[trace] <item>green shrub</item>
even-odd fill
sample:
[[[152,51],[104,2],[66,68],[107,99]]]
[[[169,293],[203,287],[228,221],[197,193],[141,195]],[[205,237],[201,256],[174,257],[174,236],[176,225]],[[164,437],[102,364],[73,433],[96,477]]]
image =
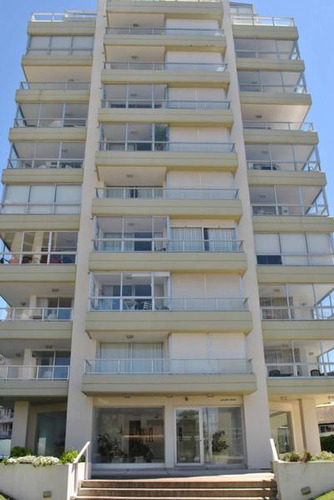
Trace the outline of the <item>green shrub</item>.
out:
[[[74,461],[77,457],[79,453],[77,450],[70,450],[63,453],[62,454],[59,458],[60,463],[63,464],[69,464],[74,462]]]
[[[11,449],[10,457],[14,458],[18,458],[32,455],[32,451],[28,448],[19,446],[16,446]]]
[[[286,453],[280,456],[280,459],[286,462],[297,462],[301,461],[301,457],[299,453],[297,452],[289,452],[291,453]]]
[[[334,434],[332,435],[327,436],[323,436],[320,438],[321,444],[321,448],[322,450],[327,452],[334,453]]]

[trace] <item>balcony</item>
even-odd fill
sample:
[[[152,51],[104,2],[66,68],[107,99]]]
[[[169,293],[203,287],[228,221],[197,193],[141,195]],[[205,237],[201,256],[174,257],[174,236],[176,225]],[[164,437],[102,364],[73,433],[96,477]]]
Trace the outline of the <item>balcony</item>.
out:
[[[207,37],[223,37],[225,32],[221,29],[203,29],[175,28],[153,27],[106,27],[106,35],[124,35],[129,36],[133,35],[144,36],[148,35],[149,36],[153,35],[160,36],[174,36]]]
[[[48,91],[59,91],[57,90],[66,91],[85,91],[90,89],[90,82],[74,81],[45,82],[32,82],[24,81],[20,83],[20,90],[27,91],[32,91],[36,90],[41,91],[47,90]]]
[[[87,360],[85,364],[85,371],[82,381],[82,392],[91,395],[104,393],[115,394],[127,392],[137,394],[162,394],[167,392],[171,394],[187,393],[198,394],[204,391],[208,391],[212,393],[232,393],[247,394],[253,392],[256,388],[255,378],[252,373],[251,362],[245,359],[201,359],[197,360],[185,359],[129,359],[111,360],[103,359]]]
[[[48,204],[36,203],[12,203],[6,202],[0,204],[0,214],[16,214],[27,215],[36,214],[45,215],[68,214],[79,214],[81,205],[78,203],[61,204],[53,203]]]
[[[232,15],[232,24],[235,25],[249,26],[274,27],[295,27],[294,19],[289,17],[272,17],[268,16],[248,15]]]
[[[72,321],[72,316],[73,308],[53,308],[33,307],[7,308],[0,308],[0,321],[58,321]]]
[[[123,200],[130,199],[141,200],[139,199],[154,200],[162,200],[166,199],[177,200],[239,200],[239,193],[237,189],[188,189],[182,188],[178,189],[160,188],[146,188],[118,187],[107,188],[96,188],[96,197],[99,199],[119,199]]]
[[[58,12],[40,12],[31,14],[30,22],[50,22],[55,23],[71,21],[70,22],[76,21],[81,22],[88,21],[95,21],[96,17],[96,12],[88,10],[69,10],[60,13]]]
[[[13,398],[18,397],[67,397],[68,388],[69,366],[50,366],[6,365],[0,367],[0,396],[7,397]]]
[[[243,124],[245,130],[255,130],[282,131],[305,132],[313,132],[314,130],[313,123],[309,122],[272,122],[252,121],[244,120]]]
[[[296,61],[300,60],[300,55],[298,45],[295,40],[264,39],[254,38],[234,38],[237,58],[250,59],[261,59],[287,61]]]
[[[222,4],[222,0],[172,0],[168,1],[164,0],[148,0],[144,1],[140,0],[108,0],[107,5],[107,9],[109,24],[110,26],[114,16],[125,11],[132,14],[167,14],[176,14],[176,16],[189,15],[195,13],[205,19],[221,19],[223,14]]]
[[[53,117],[53,118],[28,119],[26,118],[16,118],[14,121],[14,128],[28,127],[31,128],[53,128],[74,127],[78,127],[82,128],[87,126],[87,119],[83,119],[67,118],[61,119]]]
[[[230,101],[220,101],[208,100],[204,101],[196,100],[198,101],[186,100],[171,100],[144,98],[140,99],[132,98],[127,99],[103,99],[101,102],[101,107],[109,109],[160,109],[159,113],[162,109],[179,110],[194,110],[198,111],[203,110],[230,110]]]
[[[222,63],[201,63],[173,62],[136,62],[132,61],[116,62],[104,62],[104,70],[119,70],[126,71],[130,70],[139,71],[160,71],[183,72],[219,72],[219,73],[227,71],[227,65]]]
[[[140,140],[116,141],[109,140],[100,142],[100,151],[114,151],[137,152],[145,152],[149,151],[154,152],[181,152],[187,153],[191,152],[208,153],[230,153],[234,152],[234,144],[230,143],[198,142],[178,142],[162,141]]]

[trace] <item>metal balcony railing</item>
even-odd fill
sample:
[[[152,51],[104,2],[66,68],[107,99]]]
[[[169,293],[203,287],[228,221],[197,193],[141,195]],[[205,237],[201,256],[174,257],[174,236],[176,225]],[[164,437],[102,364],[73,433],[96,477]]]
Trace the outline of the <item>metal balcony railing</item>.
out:
[[[103,312],[110,311],[121,311],[125,312],[134,311],[157,311],[161,312],[174,311],[213,311],[217,312],[228,311],[248,311],[248,300],[243,298],[184,298],[154,297],[150,296],[144,297],[105,297],[98,296],[89,298],[89,311],[99,311]]]
[[[10,365],[6,365],[4,366],[0,366],[0,380],[18,380],[22,381],[35,380],[35,381],[44,380],[42,381],[48,380],[52,381],[59,380],[68,380],[69,376],[69,366],[52,365],[48,366]]]
[[[239,83],[240,91],[253,92],[264,92],[281,93],[294,93],[303,94],[307,93],[306,85],[302,84],[290,85],[281,84],[281,85],[277,84],[245,83]]]
[[[190,359],[150,358],[152,359],[143,358],[141,359],[100,359],[86,360],[85,363],[84,373],[90,375],[112,375],[153,374],[174,375],[180,374],[185,375],[197,374],[201,375],[222,374],[248,374],[252,373],[251,361],[246,359]]]
[[[149,2],[157,2],[161,3],[165,2],[180,3],[188,2],[190,0],[131,0],[134,2],[146,1]],[[194,3],[222,3],[222,0],[191,0],[193,4]]]
[[[139,62],[130,61],[126,62],[104,62],[104,69],[109,70],[151,70],[184,71],[200,71],[223,72],[227,70],[227,65],[222,63],[198,63],[176,62]]]
[[[334,363],[328,363],[316,361],[312,363],[293,362],[289,363],[266,363],[268,377],[302,377],[306,378],[313,377],[334,376]]]
[[[271,51],[265,51],[261,50],[261,51],[254,49],[236,49],[236,56],[239,58],[257,58],[262,59],[295,60],[300,60],[300,56],[299,52],[296,48],[292,51],[281,51],[277,50]]]
[[[298,161],[290,160],[292,161],[268,160],[253,160],[251,161],[247,161],[247,166],[249,170],[253,170],[286,171],[294,171],[299,172],[301,171],[306,172],[321,171],[320,162],[315,160],[309,161]]]
[[[257,26],[272,26],[291,27],[295,26],[294,19],[289,17],[272,17],[268,16],[246,15],[231,15],[232,23],[233,24]]]
[[[93,251],[98,252],[168,252],[174,253],[181,252],[197,253],[206,252],[238,253],[243,251],[243,242],[236,240],[175,240],[163,238],[119,238],[102,238],[93,240]]]
[[[33,307],[28,307],[12,308],[9,307],[5,308],[0,308],[0,321],[71,321],[73,309],[71,308],[55,308]]]
[[[334,254],[300,254],[296,253],[292,254],[270,254],[265,252],[257,255],[257,265],[268,265],[301,266],[323,266],[334,265]]]
[[[90,90],[90,82],[70,81],[72,80],[64,82],[21,82],[20,87],[21,90]]]
[[[310,306],[306,305],[302,307],[277,306],[261,307],[262,315],[262,320],[276,320],[280,321],[289,320],[334,320],[334,306]]]
[[[14,127],[37,128],[51,128],[74,127],[80,127],[78,128],[86,127],[87,119],[79,118],[41,118],[37,119],[23,118],[15,118],[14,121]]]
[[[61,13],[55,12],[41,12],[32,14],[30,20],[32,22],[53,22],[76,21],[95,21],[96,17],[96,12],[88,10],[69,10]]]
[[[50,204],[39,204],[35,203],[31,204],[21,203],[10,203],[5,202],[0,204],[0,213],[9,214],[43,214],[47,215],[66,214],[79,214],[81,205],[77,203],[71,204],[56,203]]]
[[[284,203],[284,205],[272,204],[256,204],[252,203],[252,211],[253,215],[268,216],[329,216],[328,206],[323,204],[301,205]]]
[[[167,28],[145,27],[124,27],[116,28],[106,27],[106,35],[158,35],[158,36],[162,35],[173,36],[177,35],[194,36],[207,36],[222,37],[224,34],[223,30],[219,29],[200,29],[192,28],[194,29],[184,28]]]
[[[117,187],[113,188],[96,188],[96,197],[100,199],[110,198],[115,199],[152,199],[191,200],[232,200],[239,199],[239,192],[235,189],[186,189],[152,188],[138,188]]]
[[[163,108],[168,109],[185,109],[204,110],[223,109],[225,110],[230,109],[230,101],[204,101],[182,100],[138,99],[131,98],[126,100],[108,99],[102,99],[101,104],[102,108],[139,109],[159,109]]]
[[[195,142],[181,142],[159,141],[153,141],[149,139],[147,140],[134,140],[122,141],[106,140],[100,142],[100,151],[146,151],[157,151],[180,152],[187,152],[226,153],[234,152],[234,143]]]
[[[82,168],[83,164],[83,159],[78,159],[72,158],[68,159],[42,158],[44,159],[36,158],[18,158],[14,159],[9,159],[8,161],[7,168],[22,169],[33,169],[37,168],[44,169],[75,169]]]
[[[28,48],[26,54],[27,56],[32,55],[44,56],[46,55],[65,56],[69,55],[80,56],[88,56],[86,55],[92,56],[94,50],[90,47],[83,47],[79,48],[69,47],[67,48]]]
[[[76,263],[76,249],[74,250],[58,251],[47,253],[49,252],[13,252],[9,251],[0,253],[0,264],[7,265],[14,265],[12,264],[21,265],[27,264],[40,265],[67,264],[72,264],[72,265]]]
[[[243,121],[243,125],[245,129],[273,130],[294,131],[298,131],[307,132],[314,131],[313,123],[309,122],[271,122],[249,121]]]

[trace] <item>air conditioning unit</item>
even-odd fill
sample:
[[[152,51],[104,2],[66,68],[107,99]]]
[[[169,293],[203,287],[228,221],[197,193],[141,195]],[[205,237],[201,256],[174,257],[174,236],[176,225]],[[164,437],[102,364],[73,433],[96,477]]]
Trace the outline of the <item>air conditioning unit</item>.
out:
[[[283,206],[282,207],[281,205],[280,210],[281,215],[289,215],[289,207]]]

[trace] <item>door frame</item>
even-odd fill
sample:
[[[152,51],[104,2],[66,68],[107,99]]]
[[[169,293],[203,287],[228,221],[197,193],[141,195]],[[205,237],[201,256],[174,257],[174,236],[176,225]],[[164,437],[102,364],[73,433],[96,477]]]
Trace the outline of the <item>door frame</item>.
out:
[[[203,423],[203,419],[202,408],[204,407],[198,406],[192,406],[188,407],[175,407],[174,410],[174,462],[175,466],[180,466],[180,467],[184,466],[203,467],[204,465],[204,446]],[[199,416],[199,448],[200,458],[199,462],[184,462],[182,463],[178,462],[177,445],[177,411],[182,410],[190,410],[197,411]]]

